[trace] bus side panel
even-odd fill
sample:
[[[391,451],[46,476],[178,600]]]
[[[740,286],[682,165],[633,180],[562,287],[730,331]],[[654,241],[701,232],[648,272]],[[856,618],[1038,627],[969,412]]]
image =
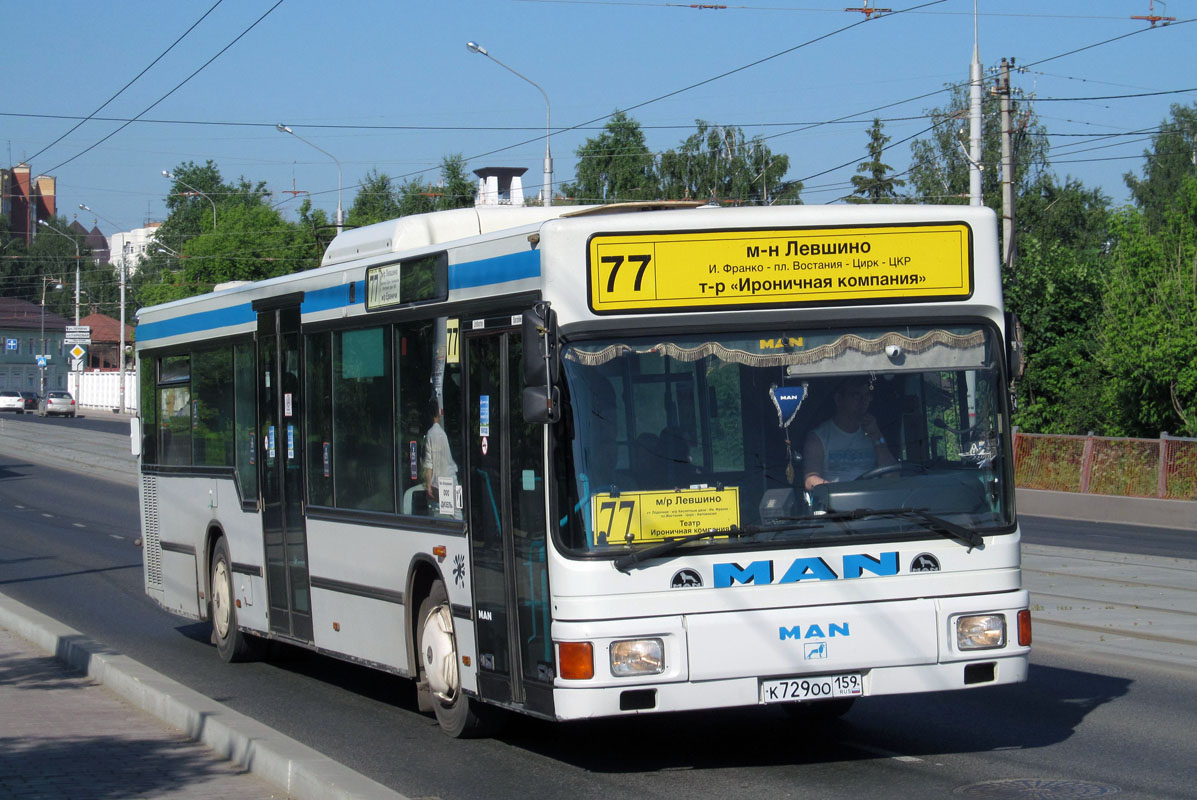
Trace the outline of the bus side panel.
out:
[[[232,563],[235,600],[240,602],[237,611],[237,621],[240,628],[265,634],[268,630],[268,596],[266,591],[262,526],[260,513],[243,511],[236,483],[231,477],[211,480],[210,488],[216,504],[210,511],[214,522],[218,523],[226,538]],[[208,576],[201,576],[206,586]]]
[[[208,487],[212,478],[196,476],[157,475],[158,515],[162,555],[161,564],[163,590],[161,603],[167,610],[192,618],[206,618],[206,603],[201,603],[199,596],[200,588],[204,583],[200,574],[207,564],[204,549],[206,522],[196,522],[210,519]]]
[[[406,599],[403,595],[408,566],[414,553],[414,534],[397,530],[315,519],[307,519],[307,541],[312,584],[312,608],[314,644],[321,649],[382,665],[407,673],[408,653],[406,642]]]

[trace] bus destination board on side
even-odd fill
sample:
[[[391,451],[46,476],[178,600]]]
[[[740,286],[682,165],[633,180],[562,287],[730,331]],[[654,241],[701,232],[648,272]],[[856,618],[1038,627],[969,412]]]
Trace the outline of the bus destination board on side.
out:
[[[747,231],[692,231],[643,234],[601,234],[591,237],[588,255],[590,308],[597,313],[646,313],[659,311],[772,305],[886,302],[965,299],[971,295],[970,231],[966,224],[919,225]]]

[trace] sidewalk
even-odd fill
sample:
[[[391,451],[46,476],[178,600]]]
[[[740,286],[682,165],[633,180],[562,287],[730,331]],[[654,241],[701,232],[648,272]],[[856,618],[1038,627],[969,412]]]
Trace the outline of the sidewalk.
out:
[[[235,797],[250,800],[286,797],[283,793],[238,766],[218,758],[214,752],[133,707],[83,674],[71,670],[51,655],[42,654],[27,641],[0,626],[0,770],[0,796],[7,798],[213,798]]]
[[[31,608],[0,593],[0,797],[9,798],[222,798],[297,798],[301,800],[408,800],[400,795],[276,731],[95,642]]]

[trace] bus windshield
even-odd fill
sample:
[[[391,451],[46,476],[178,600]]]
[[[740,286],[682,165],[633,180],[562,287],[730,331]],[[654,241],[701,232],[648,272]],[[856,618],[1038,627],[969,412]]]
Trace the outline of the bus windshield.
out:
[[[999,531],[1012,523],[998,334],[991,327],[973,324],[938,327],[893,326],[614,338],[565,344],[562,353],[567,392],[562,446],[558,449],[560,538],[567,551],[615,554],[692,535],[695,548],[744,547],[746,542],[824,543],[844,536],[925,537],[938,528]]]

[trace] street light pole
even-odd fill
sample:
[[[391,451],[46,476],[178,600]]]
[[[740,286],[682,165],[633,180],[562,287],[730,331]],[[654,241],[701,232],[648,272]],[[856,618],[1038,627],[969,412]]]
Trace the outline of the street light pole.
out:
[[[75,325],[78,326],[80,322],[80,254],[78,242],[74,237],[67,234],[48,223],[44,220],[39,219],[37,223],[71,240],[75,248]]]
[[[46,288],[50,281],[54,280],[56,291],[63,288],[61,282],[43,275],[42,278],[43,286],[41,296],[41,320],[40,341],[42,353],[39,356],[39,395],[44,398],[45,394],[45,359],[46,355],[45,318],[45,306]],[[39,220],[44,225],[44,221]]]
[[[550,150],[551,112],[548,95],[541,86],[493,56],[482,46],[471,41],[466,44],[468,50],[485,56],[515,75],[534,86],[542,95],[546,103],[546,132],[545,143],[543,205],[552,206],[553,178],[553,172],[552,159]]]
[[[338,159],[330,153],[304,138],[295,133],[291,128],[281,123],[277,123],[276,128],[279,132],[289,134],[319,151],[333,160],[337,167],[338,175],[338,195],[336,217],[337,234],[341,234],[342,230],[343,215],[342,210],[342,172],[341,165]]]
[[[214,201],[208,195],[186,183],[167,170],[163,170],[161,174],[166,178],[175,181],[188,189],[195,194],[204,197],[212,205],[213,213],[213,228],[215,232],[217,226],[216,207]]]

